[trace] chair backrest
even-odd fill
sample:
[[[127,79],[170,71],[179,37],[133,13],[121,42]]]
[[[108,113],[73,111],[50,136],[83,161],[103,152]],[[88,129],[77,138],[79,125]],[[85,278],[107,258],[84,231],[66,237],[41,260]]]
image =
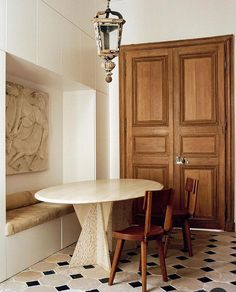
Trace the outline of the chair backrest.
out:
[[[166,189],[168,190],[152,191],[146,191],[145,196],[143,202],[142,210],[145,214],[145,235],[147,235],[150,231],[151,224],[152,220],[152,215],[155,213],[156,216],[164,217],[164,225],[163,227],[165,231],[169,231],[171,229],[172,225],[173,202],[174,190],[172,189]],[[138,206],[140,207],[140,200],[138,200],[139,204]]]
[[[187,176],[185,186],[185,190],[187,194],[187,206],[186,206],[190,215],[193,216],[194,216],[195,210],[196,210],[197,198],[198,189],[199,181],[198,179],[195,179],[188,177]]]

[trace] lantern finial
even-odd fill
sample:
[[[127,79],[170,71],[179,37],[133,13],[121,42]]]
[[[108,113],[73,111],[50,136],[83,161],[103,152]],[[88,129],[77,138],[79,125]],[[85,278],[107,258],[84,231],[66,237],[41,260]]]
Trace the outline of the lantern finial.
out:
[[[112,79],[112,71],[115,67],[115,63],[111,61],[114,57],[118,56],[120,48],[122,33],[123,26],[125,22],[122,16],[119,12],[113,11],[110,8],[110,1],[112,0],[107,0],[107,7],[106,11],[99,11],[94,18],[94,24],[96,39],[98,54],[98,56],[102,57],[105,61],[104,66],[106,74],[106,81],[111,83]]]

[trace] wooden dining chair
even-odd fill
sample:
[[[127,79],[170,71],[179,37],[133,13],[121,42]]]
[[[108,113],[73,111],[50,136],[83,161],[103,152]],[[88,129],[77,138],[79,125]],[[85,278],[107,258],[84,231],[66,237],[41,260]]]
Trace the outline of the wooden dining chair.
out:
[[[172,215],[173,209],[172,205],[173,197],[173,190],[164,190],[159,191],[146,191],[145,196],[143,202],[143,208],[145,216],[145,225],[134,225],[127,228],[123,230],[113,232],[113,237],[117,239],[117,242],[114,254],[110,276],[108,284],[112,285],[114,280],[121,253],[125,240],[132,241],[141,241],[141,266],[142,288],[142,292],[146,292],[146,288],[147,254],[147,241],[156,239],[160,263],[161,272],[162,272],[163,281],[168,281],[163,247],[162,239],[165,229],[169,229],[171,225],[172,221]],[[154,225],[151,224],[151,217],[154,199],[158,201],[161,208],[163,214],[165,214],[164,218],[164,228],[160,226]]]
[[[173,223],[169,230],[165,229],[165,239],[164,252],[165,256],[166,256],[170,239],[171,239],[171,227],[181,227],[183,235],[184,249],[187,249],[189,253],[189,257],[193,255],[191,238],[191,234],[189,220],[190,218],[194,217],[196,206],[199,180],[187,177],[185,185],[186,199],[186,206],[181,209],[173,209]],[[164,222],[164,217],[161,213],[158,204],[153,203],[151,219],[152,224],[163,226]],[[144,214],[140,206],[141,202],[140,200],[135,202],[133,212],[133,223],[142,224],[144,221]]]
[[[189,219],[194,217],[196,207],[198,190],[199,180],[188,177],[187,176],[185,185],[186,199],[186,204],[184,208],[180,209],[174,209],[173,214],[173,227],[181,227],[182,229],[183,236],[184,248],[188,250],[190,258],[191,257],[193,256],[192,245],[190,226],[190,224]],[[168,246],[168,241],[169,243],[170,236],[168,235],[166,239],[166,244],[164,245]]]

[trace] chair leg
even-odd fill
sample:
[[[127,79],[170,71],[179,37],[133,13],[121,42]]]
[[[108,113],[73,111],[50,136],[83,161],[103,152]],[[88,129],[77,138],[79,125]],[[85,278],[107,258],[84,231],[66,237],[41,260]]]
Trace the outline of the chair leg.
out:
[[[146,292],[147,281],[146,279],[147,275],[146,277],[147,271],[147,243],[146,241],[142,241],[141,244],[141,268],[142,284],[142,292]]]
[[[182,224],[182,233],[184,246],[183,247],[183,251],[188,251],[188,246],[186,237],[185,226],[184,221]]]
[[[167,233],[165,237],[164,248],[164,256],[166,259],[169,244],[170,238],[170,233],[168,233],[168,235]]]
[[[125,241],[121,239],[118,239],[117,241],[113,259],[112,264],[110,275],[108,283],[108,285],[112,285],[115,277],[116,271],[119,261],[122,249]]]
[[[162,272],[163,281],[167,282],[168,281],[166,267],[165,259],[164,254],[163,246],[162,242],[162,238],[161,238],[157,240],[157,244],[159,257],[161,272]]]
[[[186,240],[189,253],[189,256],[192,257],[193,255],[192,249],[191,234],[189,222],[188,220],[185,220],[184,224],[184,228]]]

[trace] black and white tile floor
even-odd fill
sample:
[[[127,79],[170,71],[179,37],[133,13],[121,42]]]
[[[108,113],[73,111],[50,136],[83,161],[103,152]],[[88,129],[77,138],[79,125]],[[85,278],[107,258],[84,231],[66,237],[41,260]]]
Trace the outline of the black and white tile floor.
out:
[[[210,291],[214,288],[221,288],[228,292],[236,292],[236,233],[221,233],[213,232],[193,231],[193,239],[194,255],[191,259],[186,252],[180,251],[182,241],[180,232],[176,232],[170,246],[166,260],[167,268],[169,279],[167,283],[163,282],[158,264],[158,256],[156,250],[151,246],[148,255],[148,289],[153,292],[162,291],[179,291],[183,292],[192,291]],[[137,272],[139,260],[138,250],[126,251],[123,256],[119,266],[113,286],[107,286],[108,277],[108,273],[98,266],[89,265],[70,269],[69,264],[74,246],[71,246],[34,265],[5,282],[0,284],[0,292],[44,292],[67,291],[78,292],[82,291],[99,292],[119,291],[122,292],[141,291],[141,287],[140,274]]]

